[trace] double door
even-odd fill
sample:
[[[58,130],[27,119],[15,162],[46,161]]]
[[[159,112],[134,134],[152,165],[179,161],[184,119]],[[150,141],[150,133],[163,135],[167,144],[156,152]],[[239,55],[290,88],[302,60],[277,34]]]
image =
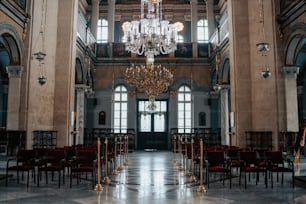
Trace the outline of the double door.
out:
[[[154,109],[151,105],[149,100],[139,100],[137,108],[138,112],[138,134],[137,132],[138,138],[138,149],[141,150],[149,149],[150,150],[164,150],[168,148],[168,136],[167,132],[168,128],[168,101],[162,100],[158,100],[154,102]]]

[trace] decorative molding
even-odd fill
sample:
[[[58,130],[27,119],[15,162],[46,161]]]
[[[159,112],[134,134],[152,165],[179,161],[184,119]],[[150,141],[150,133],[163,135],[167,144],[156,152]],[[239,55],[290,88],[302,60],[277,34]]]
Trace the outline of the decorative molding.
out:
[[[11,78],[21,78],[21,77],[23,70],[23,66],[17,65],[8,65],[6,68],[7,74],[8,72],[8,77]]]
[[[28,15],[20,8],[16,8],[10,1],[0,1],[0,10],[2,11],[12,19],[18,24],[22,27],[24,28],[25,26],[25,22],[27,22]]]
[[[291,77],[289,78],[293,77],[296,78],[299,73],[299,70],[300,68],[296,66],[284,66],[282,70],[282,73],[283,71],[285,77]]]

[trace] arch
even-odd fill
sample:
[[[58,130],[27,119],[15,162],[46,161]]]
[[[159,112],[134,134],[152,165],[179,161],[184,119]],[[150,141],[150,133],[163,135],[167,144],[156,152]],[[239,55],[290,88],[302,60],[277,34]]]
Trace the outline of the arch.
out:
[[[84,69],[84,65],[81,60],[80,58],[76,58],[75,71],[75,84],[86,84],[86,70]]]
[[[285,60],[284,64],[287,65],[296,65],[296,58],[300,50],[306,42],[305,43],[306,33],[306,23],[299,23],[290,27],[291,32],[289,34],[285,40],[285,46],[284,52]]]
[[[284,54],[285,58],[284,65],[287,66],[299,66],[299,73],[297,77],[298,95],[297,94],[298,100],[298,119],[300,125],[306,118],[306,106],[304,105],[306,100],[306,76],[305,72],[306,66],[306,23],[298,23],[288,28],[292,31],[287,35],[285,42],[285,47]]]
[[[222,63],[221,68],[221,74],[220,79],[222,84],[230,84],[230,67],[229,58],[225,58]]]
[[[2,43],[4,43],[9,52],[10,60],[10,64],[14,64],[17,65],[22,64],[22,54],[24,49],[22,40],[18,32],[15,27],[8,23],[4,22],[5,23],[0,23],[0,35],[2,38]]]

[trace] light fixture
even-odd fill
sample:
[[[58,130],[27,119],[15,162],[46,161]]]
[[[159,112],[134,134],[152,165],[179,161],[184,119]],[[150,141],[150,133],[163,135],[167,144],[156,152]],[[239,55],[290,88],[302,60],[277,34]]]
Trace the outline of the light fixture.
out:
[[[136,87],[138,91],[143,92],[149,96],[150,103],[148,107],[149,110],[154,111],[156,107],[155,102],[155,98],[162,93],[168,90],[169,85],[173,82],[173,75],[170,70],[166,68],[159,64],[160,65],[156,65],[153,63],[147,63],[146,65],[142,65],[138,66],[133,64],[125,70],[125,78],[127,82],[131,85]]]
[[[46,10],[47,4],[46,0],[43,0],[42,5],[42,10],[41,8],[42,13],[41,18],[41,22],[39,35],[38,38],[40,39],[35,42],[40,43],[40,46],[39,51],[33,54],[38,62],[39,63],[38,65],[40,69],[40,73],[38,79],[37,79],[39,84],[42,85],[43,85],[47,82],[47,78],[45,76],[45,63],[44,61],[47,54],[46,55],[45,48],[45,37],[44,32],[45,34],[46,16]]]
[[[179,22],[173,23],[175,24],[170,24],[168,20],[162,20],[162,0],[141,0],[141,13],[140,20],[134,20],[130,22],[123,23],[122,28],[124,32],[124,36],[123,37],[126,41],[125,46],[127,51],[140,55],[145,54],[149,61],[154,61],[154,56],[162,54],[168,54],[176,50],[176,44],[178,36],[178,32],[182,30],[184,26]]]
[[[140,18],[141,19],[123,23],[122,28],[124,32],[125,46],[127,51],[140,55],[146,55],[146,65],[142,65],[138,66],[133,64],[125,70],[125,80],[131,85],[136,87],[138,91],[143,92],[149,96],[150,103],[147,108],[153,112],[156,108],[155,100],[158,95],[168,90],[169,85],[173,82],[173,75],[171,71],[161,65],[154,65],[154,57],[161,54],[168,54],[174,52],[176,49],[176,44],[178,36],[178,32],[184,29],[183,23],[177,22],[171,25],[168,20],[162,20],[162,0],[141,0],[141,13]]]
[[[264,68],[261,73],[262,77],[264,78],[268,78],[271,76],[271,72],[269,68],[267,56],[270,49],[269,44],[270,43],[266,42],[266,37],[264,21],[264,7],[263,0],[259,0],[259,22],[261,30],[262,37],[261,42],[260,42],[256,44],[256,48],[263,58],[262,63],[263,61],[263,68]]]

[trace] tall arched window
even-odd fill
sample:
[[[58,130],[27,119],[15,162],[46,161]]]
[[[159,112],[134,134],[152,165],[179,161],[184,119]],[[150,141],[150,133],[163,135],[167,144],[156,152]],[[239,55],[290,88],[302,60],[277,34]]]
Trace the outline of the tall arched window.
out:
[[[98,43],[104,43],[108,42],[108,21],[105,19],[100,19],[98,20],[97,31],[97,39],[96,39]]]
[[[113,119],[113,128],[115,133],[126,133],[127,127],[127,123],[128,99],[128,95],[126,87],[125,87],[121,85],[119,86],[117,86],[114,91],[114,97]]]
[[[188,86],[184,85],[185,86],[181,86],[178,90],[178,129],[179,133],[189,133],[191,132],[192,124],[192,105],[191,94],[191,90]]]
[[[208,42],[209,38],[208,33],[208,23],[207,19],[200,19],[197,23],[197,39],[198,43],[203,43]]]

